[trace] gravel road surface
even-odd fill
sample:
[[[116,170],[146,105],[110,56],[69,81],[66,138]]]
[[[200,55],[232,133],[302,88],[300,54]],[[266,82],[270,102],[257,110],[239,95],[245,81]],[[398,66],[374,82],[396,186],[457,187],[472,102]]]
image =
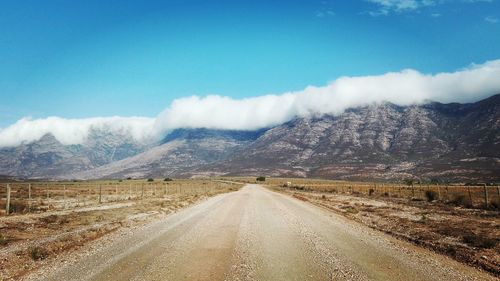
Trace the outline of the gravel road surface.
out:
[[[219,195],[127,234],[118,237],[104,246],[72,262],[68,262],[44,272],[35,276],[37,280],[232,280],[452,280],[498,280],[489,275],[440,255],[393,238],[328,211],[291,197],[270,191],[258,185],[248,185],[238,191]]]

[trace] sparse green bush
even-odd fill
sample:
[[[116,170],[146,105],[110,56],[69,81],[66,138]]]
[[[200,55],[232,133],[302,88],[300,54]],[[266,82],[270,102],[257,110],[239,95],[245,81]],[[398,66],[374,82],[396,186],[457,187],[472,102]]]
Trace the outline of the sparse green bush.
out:
[[[2,246],[7,245],[8,241],[8,239],[1,234],[0,235],[0,245]]]
[[[32,246],[34,247],[30,247],[28,250],[30,257],[34,260],[42,260],[48,257],[49,254],[46,248],[39,246]]]
[[[428,189],[425,193],[425,196],[428,202],[431,202],[437,199],[438,195],[436,192],[429,190]]]
[[[164,179],[164,181],[173,181],[173,179],[167,177],[167,178]]]
[[[153,182],[155,180],[152,178],[148,178],[147,181],[149,182]]]
[[[262,182],[266,180],[267,179],[263,176],[260,176],[256,178],[256,181],[262,181]]]
[[[126,180],[132,180],[132,178],[131,177],[127,177]]]

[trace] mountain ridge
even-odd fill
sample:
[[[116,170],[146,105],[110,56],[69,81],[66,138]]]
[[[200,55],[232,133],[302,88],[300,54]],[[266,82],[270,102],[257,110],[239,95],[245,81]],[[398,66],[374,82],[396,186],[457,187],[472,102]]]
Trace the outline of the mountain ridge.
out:
[[[160,142],[147,146],[134,143],[130,140],[108,145],[105,136],[94,135],[90,145],[67,148],[51,157],[60,162],[67,158],[74,169],[58,170],[60,166],[46,167],[49,176],[56,178],[77,178],[82,179],[99,178],[150,177],[183,177],[221,175],[256,175],[335,178],[342,179],[366,179],[389,180],[414,177],[455,181],[475,180],[500,181],[500,93],[478,102],[464,104],[431,102],[420,105],[401,106],[390,103],[383,103],[349,109],[339,115],[327,115],[307,117],[297,117],[280,125],[269,128],[251,131],[200,129],[176,129],[167,134]],[[17,175],[13,169],[6,171],[4,164],[0,169],[0,174]],[[109,156],[111,147],[119,148],[119,157]],[[92,159],[92,149],[107,152]],[[34,170],[37,166],[21,165],[20,169]],[[5,158],[4,149],[0,149],[0,159]],[[45,145],[50,148],[55,145],[53,140]],[[40,141],[35,146],[43,151]]]

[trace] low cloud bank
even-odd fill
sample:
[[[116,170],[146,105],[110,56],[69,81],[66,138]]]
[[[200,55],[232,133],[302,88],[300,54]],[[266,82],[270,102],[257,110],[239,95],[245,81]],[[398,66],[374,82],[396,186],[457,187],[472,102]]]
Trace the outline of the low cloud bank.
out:
[[[342,77],[323,87],[310,86],[301,91],[284,93],[280,95],[266,95],[252,98],[240,99],[214,95],[203,97],[196,96],[177,99],[155,118],[135,117],[119,117],[76,119],[66,119],[55,117],[34,120],[25,118],[6,128],[0,130],[0,146],[13,146],[37,140],[47,133],[52,133],[62,144],[79,144],[84,142],[92,128],[129,134],[138,141],[160,136],[166,131],[178,128],[210,128],[217,129],[250,130],[281,124],[297,116],[304,117],[328,114],[338,115],[348,108],[370,105],[376,103],[389,102],[400,105],[420,104],[430,100],[444,103],[455,102],[473,102],[500,93],[500,60],[494,60],[450,73],[424,74],[411,69],[374,76],[350,77]]]
[[[28,143],[38,140],[45,135],[50,133],[61,143],[67,145],[84,143],[89,134],[92,130],[101,131],[107,131],[132,137],[138,141],[145,140],[152,137],[153,130],[155,119],[142,117],[104,117],[77,119],[67,119],[56,117],[49,117],[44,119],[37,119],[23,118],[7,128],[0,130],[0,147],[5,147],[16,146],[22,143]]]

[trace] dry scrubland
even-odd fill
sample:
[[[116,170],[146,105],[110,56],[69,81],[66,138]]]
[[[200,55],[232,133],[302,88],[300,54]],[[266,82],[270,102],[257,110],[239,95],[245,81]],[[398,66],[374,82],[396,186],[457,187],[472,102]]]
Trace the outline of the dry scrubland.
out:
[[[261,183],[274,190],[320,206],[381,231],[447,255],[457,260],[487,271],[498,277],[500,273],[500,220],[498,187],[486,187],[482,186],[434,185],[373,183],[302,179],[271,178],[258,182],[255,178],[239,177],[207,180],[183,180],[165,181],[159,178],[152,181],[140,180],[74,182],[22,182],[10,183],[10,214],[6,216],[7,183],[0,183],[1,208],[0,225],[0,279],[18,278],[42,266],[50,264],[51,260],[73,252],[90,242],[122,228],[130,228],[142,225],[215,194],[237,190],[245,183]]]
[[[6,216],[6,193],[7,183],[0,183],[2,200],[0,204],[3,211],[0,217],[0,280],[17,279],[38,268],[47,264],[56,257],[73,252],[90,242],[122,228],[133,228],[162,217],[206,198],[220,193],[238,190],[242,185],[229,182],[208,180],[185,180],[163,181],[163,179],[157,179],[153,181],[141,180],[75,182],[18,182],[8,184],[11,190],[10,215]]]
[[[348,218],[362,223],[373,228],[449,256],[457,260],[487,271],[500,278],[500,213],[498,207],[499,198],[497,186],[487,187],[488,199],[488,208],[486,208],[484,197],[484,186],[452,186],[420,185],[416,184],[412,187],[405,184],[388,184],[302,179],[271,178],[262,183],[276,191],[288,194],[300,200],[307,201],[340,214]],[[243,182],[256,182],[254,178],[233,178]]]

